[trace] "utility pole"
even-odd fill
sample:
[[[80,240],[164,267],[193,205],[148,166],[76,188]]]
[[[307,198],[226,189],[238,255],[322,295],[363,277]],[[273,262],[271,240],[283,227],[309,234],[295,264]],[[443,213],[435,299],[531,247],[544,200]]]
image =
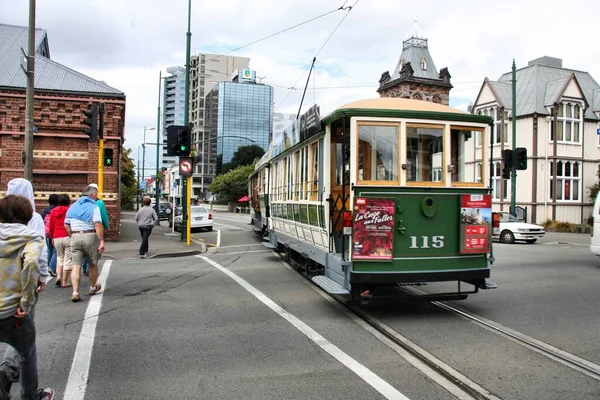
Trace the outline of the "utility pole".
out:
[[[24,178],[33,183],[33,133],[34,111],[34,91],[35,49],[35,20],[36,4],[35,0],[29,0],[29,7],[28,45],[26,72],[27,77],[26,94],[26,118],[23,159],[24,169]]]
[[[156,135],[156,141],[157,145],[156,150],[156,191],[155,195],[156,203],[156,212],[159,213],[159,207],[160,196],[159,189],[159,174],[161,168],[159,162],[159,153],[161,149],[161,141],[160,134],[161,130],[160,119],[160,112],[161,108],[160,106],[161,92],[162,74],[162,70],[159,73],[159,81],[158,104],[157,116]]]
[[[103,177],[104,155],[104,120],[105,104],[100,102],[99,107],[99,126],[98,135],[99,139],[98,164],[98,194],[100,199],[102,198],[103,188]]]
[[[512,71],[512,157],[511,186],[511,214],[516,217],[516,191],[517,187],[516,180],[517,173],[516,172],[516,162],[517,158],[516,147],[517,147],[516,134],[517,106],[516,103],[516,64],[513,58]]]
[[[189,209],[191,201],[190,191],[187,186],[191,186],[192,177],[182,177],[183,186],[182,189],[182,218],[181,241],[186,241],[188,246],[190,243],[190,230]],[[191,35],[191,0],[188,0],[188,30],[186,36],[186,64],[185,87],[185,101],[184,122],[184,126],[189,127],[189,103],[190,81],[190,61]],[[183,227],[185,223],[186,228]]]
[[[140,188],[140,146],[138,146],[137,165],[137,185],[136,204],[136,210],[139,210],[139,206]]]

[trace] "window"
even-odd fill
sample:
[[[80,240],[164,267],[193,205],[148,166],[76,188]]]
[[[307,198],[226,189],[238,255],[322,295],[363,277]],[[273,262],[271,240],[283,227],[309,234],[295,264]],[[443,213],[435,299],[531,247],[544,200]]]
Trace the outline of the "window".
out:
[[[427,63],[425,59],[423,58],[421,62],[421,69],[423,70],[427,70]]]
[[[501,193],[503,188],[503,200],[507,200],[508,196],[508,180],[502,180],[502,162],[498,161],[493,163],[493,167],[491,172],[492,176],[492,196],[493,200],[501,200]]]
[[[505,144],[509,144],[508,124],[509,116],[509,112],[505,110],[503,116],[500,108],[496,107],[491,107],[487,108],[481,109],[476,113],[479,115],[491,116],[494,120],[492,135],[492,141],[494,145],[500,144],[503,142]],[[476,133],[476,146],[481,148],[481,133]],[[502,128],[502,118],[504,115],[504,131]]]
[[[558,106],[557,113],[557,120],[556,129],[557,141],[564,143],[581,144],[581,130],[583,125],[582,112],[582,106],[578,103],[562,103]],[[551,141],[554,141],[554,130],[551,130]]]
[[[475,182],[482,183],[482,163],[476,163],[475,166]]]
[[[311,145],[312,162],[311,167],[312,174],[311,172],[312,179],[309,183],[310,200],[318,200],[318,176],[319,154],[319,144],[320,143],[316,142]]]
[[[558,161],[556,165],[556,201],[580,201],[581,197],[581,189],[580,162],[572,161]],[[550,200],[554,199],[554,163],[550,161],[550,191],[549,196]]]
[[[393,181],[398,183],[399,179],[398,168],[398,137],[399,127],[396,125],[365,125],[359,124],[359,131],[358,156],[358,181]]]
[[[443,182],[443,127],[431,125],[408,125],[407,130],[407,182]]]
[[[482,135],[482,132],[467,128],[451,128],[451,139],[450,160],[449,167],[451,175],[451,182],[474,183],[481,183],[481,172],[479,169],[479,176],[477,169],[481,168],[480,162],[478,167],[474,164],[467,164],[467,145],[473,136],[478,134]]]

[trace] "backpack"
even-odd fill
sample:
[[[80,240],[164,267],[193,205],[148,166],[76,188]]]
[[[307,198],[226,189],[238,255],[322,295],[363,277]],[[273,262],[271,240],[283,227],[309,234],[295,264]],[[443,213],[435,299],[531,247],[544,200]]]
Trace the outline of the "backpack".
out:
[[[49,214],[48,212],[44,218],[45,234],[47,238],[50,237],[51,237],[51,233],[49,229],[50,227],[50,213]]]

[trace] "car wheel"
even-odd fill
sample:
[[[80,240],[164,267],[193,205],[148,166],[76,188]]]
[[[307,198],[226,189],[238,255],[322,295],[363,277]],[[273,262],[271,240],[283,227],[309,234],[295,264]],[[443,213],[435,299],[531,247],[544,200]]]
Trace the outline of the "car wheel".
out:
[[[529,239],[531,240],[526,240],[526,243],[531,244],[535,243],[536,241],[537,243],[537,239]]]
[[[515,238],[513,233],[509,230],[505,230],[501,232],[500,237],[500,241],[503,243],[511,244],[515,242]]]

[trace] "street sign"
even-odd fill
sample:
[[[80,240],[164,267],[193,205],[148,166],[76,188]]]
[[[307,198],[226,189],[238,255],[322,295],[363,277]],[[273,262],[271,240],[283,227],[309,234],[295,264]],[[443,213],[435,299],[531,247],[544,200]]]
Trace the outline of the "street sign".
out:
[[[179,172],[181,176],[186,177],[192,176],[193,172],[193,158],[191,157],[180,157],[179,160]]]
[[[597,134],[600,135],[600,128],[597,128]]]
[[[146,183],[145,181],[141,181],[139,185],[140,185],[140,189],[145,190],[146,188]]]

